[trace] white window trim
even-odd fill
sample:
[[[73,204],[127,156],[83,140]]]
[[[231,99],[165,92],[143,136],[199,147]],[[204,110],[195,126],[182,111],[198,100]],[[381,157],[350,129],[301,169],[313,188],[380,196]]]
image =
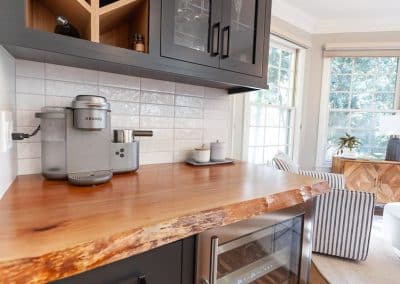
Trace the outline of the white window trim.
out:
[[[331,163],[325,160],[325,156],[327,148],[327,137],[329,126],[328,128],[329,113],[330,109],[329,108],[330,79],[331,77],[331,58],[326,56],[323,60],[322,81],[319,120],[318,133],[317,155],[316,164],[316,168],[331,167]],[[400,81],[398,81],[396,85],[396,95],[395,108],[399,108],[400,104]],[[391,113],[395,112],[400,114],[400,110],[395,111],[391,110],[386,111],[384,110],[371,110],[363,109],[359,112],[374,112],[381,113],[386,112]],[[398,80],[400,80],[400,63],[398,66]]]
[[[328,166],[325,161],[325,154],[327,141],[326,140],[328,130],[329,108],[329,94],[330,88],[331,66],[331,62],[330,58],[323,58],[322,83],[321,91],[320,110],[320,114],[319,119],[317,151],[316,168],[320,168]]]
[[[302,111],[303,93],[305,81],[305,70],[306,50],[305,48],[286,41],[275,36],[271,40],[270,45],[279,48],[293,52],[295,50],[296,57],[294,74],[293,89],[294,103],[293,101],[294,116],[293,115],[294,123],[292,136],[293,149],[292,153],[294,161],[298,163],[300,151],[301,132],[302,120]],[[249,120],[248,107],[249,101],[248,94],[244,94],[235,96],[234,108],[235,116],[233,146],[234,158],[246,160],[248,159],[248,150]],[[237,115],[241,112],[244,115]]]

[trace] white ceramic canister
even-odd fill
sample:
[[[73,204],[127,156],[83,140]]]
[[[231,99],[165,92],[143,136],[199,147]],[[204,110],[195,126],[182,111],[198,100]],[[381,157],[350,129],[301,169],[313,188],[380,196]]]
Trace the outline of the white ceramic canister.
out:
[[[218,140],[215,142],[210,143],[210,147],[211,153],[210,157],[211,161],[224,161],[226,158],[226,152],[225,143]]]
[[[206,163],[210,161],[210,148],[206,147],[203,143],[202,147],[196,148],[194,149],[193,154],[193,158],[195,162],[202,163]]]

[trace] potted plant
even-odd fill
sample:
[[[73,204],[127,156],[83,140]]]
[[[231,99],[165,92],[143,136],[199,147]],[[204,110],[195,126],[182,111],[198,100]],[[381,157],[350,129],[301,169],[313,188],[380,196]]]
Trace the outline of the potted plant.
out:
[[[338,149],[336,154],[339,155],[343,155],[345,152],[345,150],[348,150],[350,155],[353,155],[353,150],[359,147],[361,144],[360,140],[358,138],[347,133],[346,134],[344,137],[339,138]]]

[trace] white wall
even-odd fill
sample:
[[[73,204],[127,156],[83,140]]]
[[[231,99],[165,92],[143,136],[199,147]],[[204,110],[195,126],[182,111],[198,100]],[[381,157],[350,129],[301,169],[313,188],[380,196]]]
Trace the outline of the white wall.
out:
[[[12,182],[15,178],[16,172],[16,155],[15,146],[11,140],[11,133],[14,127],[15,115],[15,59],[0,45],[0,200]]]
[[[231,115],[230,98],[225,90],[135,77],[42,63],[21,60],[17,60],[16,64],[17,118],[17,125],[18,131],[31,133],[40,122],[34,118],[34,113],[44,106],[69,106],[72,100],[76,95],[85,94],[105,96],[111,102],[112,114],[112,128],[150,129],[154,131],[154,137],[141,138],[140,155],[142,164],[178,162],[185,160],[190,150],[204,143],[208,143],[217,139],[228,142],[228,149],[230,149],[231,131]],[[26,174],[39,173],[41,169],[41,153],[40,134],[38,136],[18,143],[18,174]]]

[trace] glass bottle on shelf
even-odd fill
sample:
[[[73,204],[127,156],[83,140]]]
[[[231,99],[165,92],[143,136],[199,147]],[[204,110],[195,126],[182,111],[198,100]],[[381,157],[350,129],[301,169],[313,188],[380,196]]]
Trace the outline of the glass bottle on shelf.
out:
[[[135,33],[134,35],[133,46],[132,48],[136,51],[141,52],[145,52],[145,48],[144,39],[143,35],[138,33]]]
[[[77,38],[80,38],[80,34],[78,30],[71,24],[69,22],[67,18],[63,16],[58,16],[56,19],[56,24],[57,22],[55,29],[55,33],[58,34],[64,35]]]

